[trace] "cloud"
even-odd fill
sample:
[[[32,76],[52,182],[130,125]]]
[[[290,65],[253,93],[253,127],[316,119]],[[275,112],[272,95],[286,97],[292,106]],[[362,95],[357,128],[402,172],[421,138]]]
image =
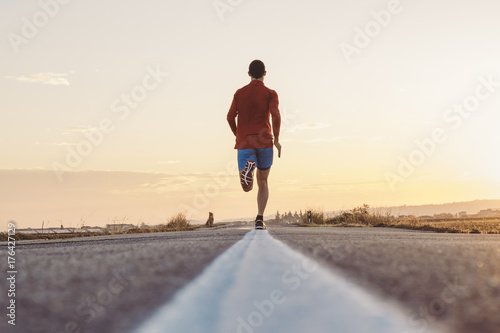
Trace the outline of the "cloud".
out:
[[[218,192],[227,192],[228,190],[232,190],[230,182],[232,176],[224,172],[220,173],[210,172],[193,172],[191,173],[157,173],[154,177],[150,177],[147,182],[142,183],[136,190],[142,192],[153,192],[159,194],[166,192],[177,191],[182,190],[191,193],[196,188],[202,192],[207,184],[212,184],[216,188]]]
[[[158,193],[168,191],[176,191],[183,188],[186,189],[186,187],[195,183],[197,179],[191,175],[172,175],[168,176],[165,176],[153,182],[141,184],[142,191],[149,192],[153,191]]]
[[[278,180],[277,182],[280,186],[287,185],[294,185],[298,184],[298,180],[294,179],[285,179],[283,180]]]
[[[323,184],[309,184],[307,185],[302,186],[297,190],[314,191],[327,191],[327,187]]]
[[[473,179],[471,177],[474,175],[470,172],[466,171],[461,171],[463,172],[453,174],[433,173],[429,173],[418,175],[417,180],[418,181],[443,181],[458,182],[469,181]]]
[[[78,144],[74,143],[64,142],[58,142],[60,143],[55,143],[55,145],[60,146],[75,146]]]
[[[299,190],[326,191],[331,191],[335,189],[339,191],[343,191],[347,188],[360,187],[373,187],[373,185],[386,185],[386,180],[361,180],[359,181],[349,181],[345,182],[327,181],[320,183],[316,183],[306,184],[299,187]]]
[[[65,135],[65,134],[69,134],[75,132],[85,132],[98,130],[98,128],[97,127],[83,126],[70,126],[65,129],[62,134]]]
[[[38,83],[50,85],[64,85],[69,86],[70,84],[66,77],[70,74],[74,73],[74,72],[58,74],[59,73],[46,72],[48,73],[41,73],[27,74],[16,76],[6,76],[5,78],[23,82]]]
[[[472,175],[474,175],[470,172],[463,172],[461,173],[455,177],[455,180],[458,181],[465,181],[470,180]]]
[[[168,161],[158,161],[158,164],[165,165],[169,165],[181,163],[181,161],[177,160],[172,160]]]
[[[301,130],[315,130],[327,128],[331,126],[332,125],[318,122],[314,122],[312,123],[305,123],[292,126],[286,129],[287,132],[295,132]]]
[[[391,136],[387,137],[381,136],[377,136],[375,137],[371,137],[367,140],[371,143],[380,143],[386,141],[392,141],[393,139],[393,137]]]

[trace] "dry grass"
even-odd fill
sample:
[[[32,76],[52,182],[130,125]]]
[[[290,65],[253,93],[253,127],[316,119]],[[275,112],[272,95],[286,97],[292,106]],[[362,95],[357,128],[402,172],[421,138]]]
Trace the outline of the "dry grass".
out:
[[[312,224],[303,223],[299,225],[306,227],[322,225],[332,226],[353,227],[388,227],[448,233],[466,233],[489,234],[500,234],[500,218],[496,219],[481,219],[471,220],[473,219],[461,220],[428,221],[415,217],[394,217],[388,212],[374,211],[370,209],[368,205],[364,204],[363,206],[357,207],[350,211],[342,213],[321,223],[316,222]],[[316,212],[317,215],[322,212]]]
[[[183,231],[188,231],[206,227],[203,225],[191,225],[185,215],[180,213],[175,216],[170,218],[166,224],[161,224],[155,227],[149,226],[142,226],[127,230],[119,230],[107,231],[99,233],[81,233],[59,234],[32,234],[16,233],[15,238],[17,240],[40,240],[63,239],[99,236],[124,234],[147,233]],[[3,232],[0,235],[0,241],[7,241],[8,238],[7,233]]]
[[[500,234],[500,218],[496,220],[459,220],[435,222],[430,222],[422,220],[414,222],[408,225],[407,221],[401,221],[394,225],[395,227],[408,228],[420,230],[425,230],[441,232],[456,233],[466,233],[489,234]]]
[[[111,235],[111,232],[93,233],[78,233],[56,234],[29,234],[17,232],[14,237],[16,241],[23,240],[42,240],[63,239],[76,238],[91,237],[96,236]],[[0,236],[0,241],[7,241],[8,239],[7,233],[1,231]]]

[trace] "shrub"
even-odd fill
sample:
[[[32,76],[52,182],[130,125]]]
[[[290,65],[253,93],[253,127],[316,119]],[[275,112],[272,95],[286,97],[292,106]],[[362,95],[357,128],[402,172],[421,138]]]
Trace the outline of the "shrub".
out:
[[[189,228],[190,224],[186,217],[184,213],[180,213],[175,216],[169,219],[169,220],[167,224],[167,228],[179,230],[185,230]]]
[[[323,210],[316,209],[312,209],[310,210],[306,210],[306,214],[303,214],[302,217],[302,223],[308,224],[309,222],[308,223],[307,211],[311,211],[311,223],[314,224],[325,224],[325,215],[323,211]]]
[[[372,211],[367,203],[362,205],[363,206],[356,207],[350,211],[346,212],[343,212],[327,221],[328,224],[339,225],[359,225],[376,226],[380,226],[393,221],[394,217],[388,212],[384,213],[381,211]]]

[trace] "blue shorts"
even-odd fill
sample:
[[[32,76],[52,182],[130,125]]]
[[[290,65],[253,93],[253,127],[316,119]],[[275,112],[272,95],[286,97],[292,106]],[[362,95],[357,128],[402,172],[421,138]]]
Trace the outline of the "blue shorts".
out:
[[[268,148],[263,148],[241,149],[238,150],[238,162],[239,170],[243,170],[245,168],[246,162],[253,159],[256,163],[257,168],[261,170],[265,170],[270,169],[273,163],[273,146]]]

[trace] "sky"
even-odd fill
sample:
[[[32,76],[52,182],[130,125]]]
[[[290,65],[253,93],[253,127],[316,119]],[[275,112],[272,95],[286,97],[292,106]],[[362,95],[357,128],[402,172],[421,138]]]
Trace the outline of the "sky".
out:
[[[217,220],[250,217],[256,214],[256,191],[244,193],[239,186],[235,162],[234,137],[225,119],[235,91],[249,82],[248,65],[253,59],[261,59],[267,66],[266,86],[276,90],[280,98],[282,158],[276,158],[269,178],[270,198],[265,214],[311,209],[346,210],[365,203],[374,206],[410,205],[500,198],[500,159],[497,153],[500,140],[500,45],[498,41],[500,3],[494,0],[390,1],[341,0],[321,1],[218,0],[162,1],[5,0],[0,3],[0,52],[0,221],[16,220],[19,227],[102,225],[116,222],[157,224],[164,222],[181,211],[194,221],[206,219],[210,210]]]

